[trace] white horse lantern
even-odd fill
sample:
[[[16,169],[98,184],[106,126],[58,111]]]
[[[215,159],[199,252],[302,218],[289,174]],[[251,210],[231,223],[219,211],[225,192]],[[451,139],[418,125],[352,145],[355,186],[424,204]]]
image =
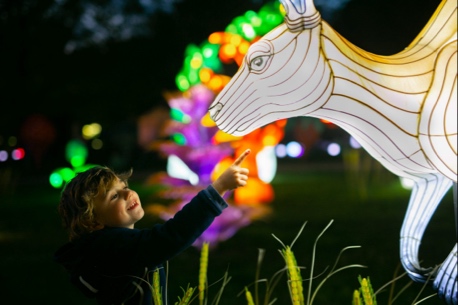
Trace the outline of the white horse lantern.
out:
[[[276,120],[300,116],[323,118],[340,126],[352,135],[369,153],[389,170],[398,176],[413,179],[414,186],[400,235],[400,256],[402,264],[412,279],[424,283],[430,276],[434,279],[433,286],[448,304],[457,305],[457,244],[437,269],[421,267],[418,258],[420,244],[426,227],[436,208],[457,178],[457,0],[443,0],[433,16],[415,40],[402,52],[389,56],[381,56],[367,52],[355,46],[341,36],[326,23],[315,8],[312,0],[280,0],[286,11],[285,22],[270,32],[251,46],[240,68],[209,108],[210,115],[222,131],[239,136],[249,133],[255,129]]]

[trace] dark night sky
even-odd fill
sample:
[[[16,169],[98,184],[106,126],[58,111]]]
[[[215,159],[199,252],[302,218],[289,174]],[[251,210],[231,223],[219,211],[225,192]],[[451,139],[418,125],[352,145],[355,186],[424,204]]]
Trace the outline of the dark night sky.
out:
[[[7,137],[16,133],[28,114],[39,113],[46,115],[58,128],[60,134],[68,135],[72,122],[76,121],[83,124],[99,121],[104,126],[114,125],[134,118],[157,104],[162,90],[176,90],[174,79],[182,65],[186,46],[191,43],[200,44],[213,32],[222,31],[233,19],[250,9],[258,11],[261,6],[270,1],[259,1],[235,0],[226,1],[204,0],[184,0],[177,4],[173,13],[153,14],[150,25],[153,35],[147,38],[138,38],[122,42],[111,42],[102,47],[95,47],[78,50],[70,54],[64,54],[64,45],[71,37],[71,29],[60,20],[42,20],[43,11],[52,4],[52,0],[6,0],[0,8],[0,95],[2,108],[0,112],[0,136]],[[331,16],[322,15],[337,31],[356,45],[370,52],[387,55],[400,51],[410,43],[429,19],[440,1],[433,0],[350,0],[345,7]]]

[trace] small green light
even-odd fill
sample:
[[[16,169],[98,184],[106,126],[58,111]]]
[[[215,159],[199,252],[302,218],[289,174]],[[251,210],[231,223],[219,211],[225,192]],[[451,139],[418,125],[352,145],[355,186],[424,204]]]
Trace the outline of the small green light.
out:
[[[188,74],[188,78],[191,85],[195,85],[201,82],[200,81],[198,70],[190,70]]]
[[[189,44],[186,48],[185,52],[186,56],[191,56],[191,58],[193,54],[197,52],[200,52],[199,46],[198,48],[195,44]]]
[[[172,137],[175,143],[181,146],[187,145],[186,144],[186,139],[184,135],[180,133],[175,133]]]
[[[232,23],[230,24],[226,27],[225,32],[233,34],[238,34],[237,31],[237,27],[233,24]]]
[[[78,166],[79,166],[85,163],[88,153],[87,147],[85,145],[82,141],[78,140],[74,139],[76,140],[70,140],[67,145],[66,148],[66,159],[71,163],[73,167]]]
[[[176,121],[180,122],[184,124],[187,124],[192,121],[191,120],[190,116],[186,114],[179,109],[175,108],[171,108],[170,113],[171,118]]]
[[[185,91],[189,89],[190,88],[190,84],[188,80],[184,75],[180,73],[180,74],[177,75],[176,80],[176,84],[179,90],[181,91]]]
[[[58,170],[58,171],[64,181],[67,182],[71,180],[75,175],[75,173],[72,169],[68,168],[62,168]]]
[[[62,187],[63,183],[63,179],[62,177],[59,173],[55,172],[54,172],[50,175],[49,180],[50,184],[55,188],[59,188]]]
[[[49,181],[51,185],[55,188],[59,188],[63,186],[64,182],[68,182],[69,181],[75,176],[75,172],[72,169],[68,168],[58,168],[52,172],[49,178]]]
[[[86,159],[86,157],[85,156],[77,155],[75,156],[74,156],[70,159],[70,163],[73,167],[77,167],[81,166],[85,163]]]

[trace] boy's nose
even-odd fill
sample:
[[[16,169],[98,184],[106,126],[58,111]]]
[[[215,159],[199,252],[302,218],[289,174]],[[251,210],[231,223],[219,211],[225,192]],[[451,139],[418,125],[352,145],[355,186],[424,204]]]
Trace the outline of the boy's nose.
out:
[[[131,190],[126,190],[125,193],[125,198],[128,199],[133,195],[133,191]]]

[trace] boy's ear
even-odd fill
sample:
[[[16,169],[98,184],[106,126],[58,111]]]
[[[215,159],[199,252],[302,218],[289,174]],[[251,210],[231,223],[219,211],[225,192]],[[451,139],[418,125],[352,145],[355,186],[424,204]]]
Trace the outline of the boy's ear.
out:
[[[97,218],[97,215],[94,211],[93,218],[91,222],[91,230],[94,231],[98,230],[103,229],[105,225],[103,223],[99,222]]]
[[[96,222],[93,227],[93,231],[96,231],[104,228],[104,225],[100,223]]]

